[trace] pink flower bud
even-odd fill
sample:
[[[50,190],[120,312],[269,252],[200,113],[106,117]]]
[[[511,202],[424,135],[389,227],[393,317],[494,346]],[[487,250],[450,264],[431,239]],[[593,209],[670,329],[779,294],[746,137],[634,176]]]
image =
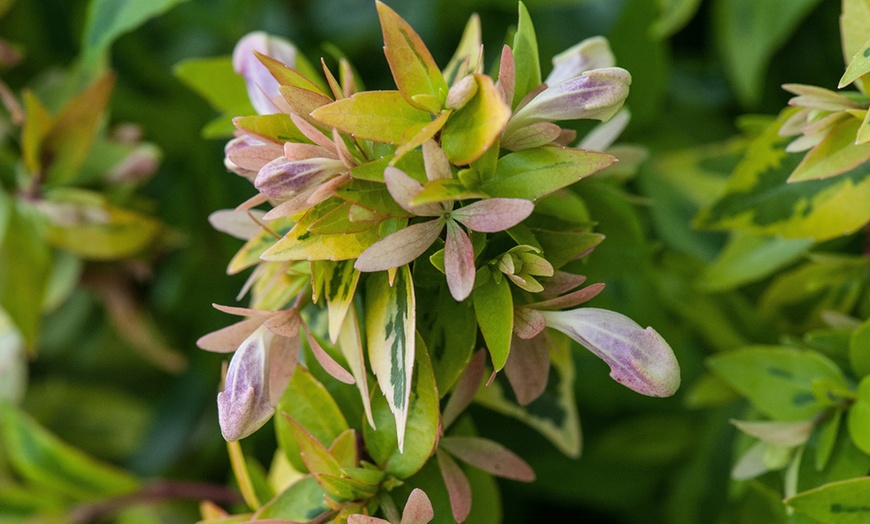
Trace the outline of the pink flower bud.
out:
[[[254,54],[255,51],[284,63],[290,67],[294,67],[297,50],[290,42],[284,39],[268,35],[264,32],[252,32],[242,38],[237,44],[233,53],[233,65],[235,72],[243,77],[246,83],[249,97],[256,111],[260,114],[272,114],[280,111],[272,101],[274,97],[280,96],[278,83],[267,69]]]
[[[265,424],[271,417],[275,409],[270,399],[269,372],[270,359],[269,348],[275,335],[264,326],[260,326],[244,340],[230,362],[225,380],[224,390],[217,394],[218,414],[222,435],[228,441],[235,441],[250,435]]]

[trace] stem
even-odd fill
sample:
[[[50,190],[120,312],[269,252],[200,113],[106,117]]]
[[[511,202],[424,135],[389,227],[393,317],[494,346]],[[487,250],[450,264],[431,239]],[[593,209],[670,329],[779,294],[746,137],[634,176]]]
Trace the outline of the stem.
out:
[[[237,491],[222,485],[205,484],[173,481],[158,481],[134,493],[80,506],[71,511],[69,517],[71,522],[77,524],[84,524],[95,521],[130,506],[176,499],[207,500],[224,504],[235,504],[242,501]]]
[[[258,509],[261,505],[256,493],[246,465],[245,459],[239,441],[226,442],[230,458],[231,466],[238,483],[243,498],[247,505],[253,510]]]

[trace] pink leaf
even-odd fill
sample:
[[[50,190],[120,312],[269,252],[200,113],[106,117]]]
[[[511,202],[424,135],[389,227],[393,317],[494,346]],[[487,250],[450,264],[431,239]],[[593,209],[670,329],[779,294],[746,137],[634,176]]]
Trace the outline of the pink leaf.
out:
[[[209,351],[223,353],[229,353],[237,350],[244,340],[254,331],[262,325],[267,317],[254,317],[236,323],[200,337],[196,343],[199,348]]]
[[[233,315],[247,317],[270,317],[274,312],[255,309],[232,306],[226,306],[214,303],[211,306],[219,311]]]
[[[475,275],[474,248],[468,236],[462,228],[450,219],[447,223],[447,232],[445,248],[445,271],[449,290],[455,300],[461,301],[469,296],[474,286]]]
[[[311,141],[327,150],[334,150],[334,145],[331,140],[313,125],[303,118],[295,113],[291,113],[290,116],[292,121],[303,134]]]
[[[264,326],[275,334],[290,338],[297,336],[299,331],[301,320],[298,311],[294,308],[275,312],[269,319],[265,321]]]
[[[463,374],[457,384],[442,413],[442,425],[446,430],[471,403],[482,381],[486,362],[486,351],[480,349],[472,358]]]
[[[529,404],[538,398],[545,390],[547,385],[550,366],[550,359],[546,335],[542,334],[529,340],[524,340],[518,337],[513,337],[510,352],[504,370],[516,397],[519,405],[524,406]]]
[[[542,280],[541,282],[544,288],[539,294],[549,298],[557,297],[580,286],[586,281],[586,276],[578,275],[561,271],[556,271],[553,276]]]
[[[517,307],[514,311],[514,333],[522,339],[528,340],[536,336],[546,328],[546,320],[540,312],[526,307]]]
[[[234,164],[243,169],[256,172],[269,162],[283,155],[283,150],[276,144],[271,143],[267,144],[241,147],[235,147],[227,151],[227,158]]]
[[[528,305],[529,308],[544,310],[557,310],[576,306],[580,304],[584,303],[598,295],[605,287],[605,283],[596,283],[563,296],[531,304]]]
[[[390,522],[386,520],[366,515],[358,514],[354,514],[349,516],[347,520],[348,524],[390,524]]]
[[[535,479],[534,471],[525,461],[509,450],[494,441],[477,437],[443,437],[440,442],[439,446],[458,458],[493,475],[518,481],[531,482]]]
[[[411,262],[424,253],[438,237],[443,227],[442,220],[434,220],[411,225],[392,234],[378,241],[364,251],[354,264],[355,269],[364,272],[381,271],[398,267]]]
[[[312,158],[329,158],[338,159],[333,147],[327,148],[317,145],[293,142],[285,142],[283,150],[283,154],[286,160],[291,161],[304,160]]]
[[[472,494],[470,484],[467,478],[461,469],[451,457],[439,449],[436,453],[437,460],[445,486],[447,490],[454,519],[459,523],[463,522],[468,516],[470,512],[472,503]]]
[[[508,104],[511,104],[514,96],[516,78],[515,75],[515,62],[512,50],[508,45],[504,45],[502,51],[497,86],[502,96],[503,101]]]
[[[499,232],[515,226],[527,218],[534,209],[534,204],[528,200],[513,198],[492,198],[478,201],[451,212],[451,217],[465,225],[474,231],[489,233]]]
[[[355,384],[355,380],[352,374],[350,373],[334,360],[320,345],[307,328],[303,326],[304,332],[314,355],[325,371],[337,380],[346,384]]]
[[[430,181],[438,179],[448,179],[452,178],[452,173],[449,161],[443,150],[434,140],[430,139],[423,143],[422,147],[425,169],[427,177]]]
[[[269,396],[272,406],[276,405],[278,401],[283,394],[292,376],[298,362],[298,355],[300,347],[300,341],[298,334],[291,338],[280,336],[274,336],[268,349],[269,355]]]
[[[410,494],[405,506],[402,517],[401,524],[428,524],[434,517],[434,511],[428,496],[420,488],[415,488]]]
[[[262,229],[260,222],[265,212],[258,210],[245,211],[227,210],[218,210],[209,215],[208,219],[213,228],[224,233],[230,234],[236,238],[244,240],[248,240],[259,233]]]
[[[419,182],[415,180],[399,169],[391,166],[385,169],[384,173],[384,177],[388,190],[393,198],[402,208],[411,213],[420,216],[439,216],[444,212],[440,204],[425,204],[414,206],[409,203],[422,191],[423,187]]]

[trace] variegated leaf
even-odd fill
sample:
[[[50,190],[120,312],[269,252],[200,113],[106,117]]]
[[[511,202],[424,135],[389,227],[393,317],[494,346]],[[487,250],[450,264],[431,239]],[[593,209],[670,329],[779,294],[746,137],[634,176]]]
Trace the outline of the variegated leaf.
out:
[[[335,343],[338,337],[349,307],[353,299],[359,278],[360,272],[354,269],[351,261],[342,261],[333,263],[326,263],[322,266],[323,290],[327,301],[329,322],[328,329],[330,340]]]

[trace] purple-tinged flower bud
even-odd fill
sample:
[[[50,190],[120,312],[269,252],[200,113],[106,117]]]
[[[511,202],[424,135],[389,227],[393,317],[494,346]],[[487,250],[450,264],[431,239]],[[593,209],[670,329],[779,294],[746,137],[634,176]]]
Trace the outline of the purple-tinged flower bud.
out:
[[[260,326],[244,340],[230,362],[225,380],[224,390],[217,395],[219,421],[223,437],[228,441],[235,441],[250,435],[265,424],[273,416],[274,408],[270,398],[269,375],[270,358],[269,348],[275,335],[264,326]]]
[[[665,397],[673,395],[680,386],[680,368],[673,351],[664,339],[651,326],[644,329],[632,320],[616,312],[594,308],[581,308],[567,311],[542,311],[548,327],[561,331],[584,346],[609,365],[612,379],[637,392],[648,396]]]
[[[505,135],[510,135],[512,131],[528,125],[543,121],[573,120],[580,119],[594,119],[606,121],[618,112],[628,95],[631,77],[627,70],[615,67],[592,70],[547,88],[518,111],[509,122]]]
[[[615,67],[615,58],[611,50],[607,39],[599,36],[586,39],[557,55],[552,59],[553,69],[545,81],[548,85],[554,85],[594,69]]]
[[[474,96],[478,89],[477,81],[474,76],[469,75],[464,77],[456,83],[449,89],[445,104],[448,109],[458,110],[465,106]]]
[[[313,158],[291,161],[281,157],[268,163],[260,169],[254,181],[255,187],[268,197],[278,199],[287,198],[319,185],[325,182],[336,175],[347,170],[340,160],[324,158]]]
[[[237,44],[233,53],[233,67],[236,73],[242,76],[245,80],[249,97],[256,111],[260,114],[270,114],[279,112],[279,108],[271,101],[276,97],[280,97],[279,84],[255,55],[254,51],[275,59],[291,67],[295,65],[297,49],[287,40],[269,35],[264,32],[252,32],[242,38]]]

